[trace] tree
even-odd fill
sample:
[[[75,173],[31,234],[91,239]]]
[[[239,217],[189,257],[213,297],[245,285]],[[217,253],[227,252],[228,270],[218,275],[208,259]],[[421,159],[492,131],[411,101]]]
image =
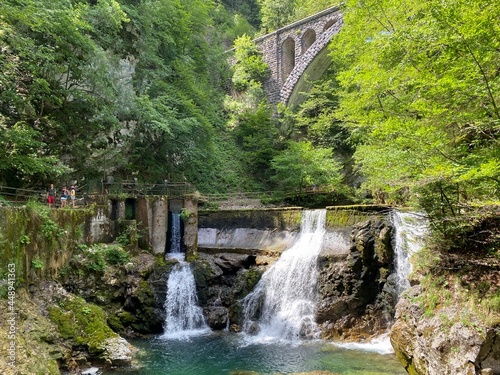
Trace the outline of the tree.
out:
[[[286,25],[292,21],[295,7],[295,0],[258,0],[260,7],[260,12],[262,25],[261,26],[264,33],[270,32],[280,28]]]
[[[314,185],[329,185],[334,187],[340,185],[342,180],[342,176],[340,172],[341,166],[332,157],[332,149],[324,148],[314,148],[310,142],[300,142],[290,141],[287,148],[281,152],[278,156],[274,157],[271,162],[274,173],[272,179],[280,189],[287,191],[300,193],[307,187],[311,187]]]
[[[4,128],[8,130],[20,123],[33,142],[40,142],[36,155],[40,159],[52,157],[67,167],[63,171],[73,170],[71,178],[101,178],[112,172],[117,178],[140,174],[146,179],[155,181],[167,177],[201,182],[200,166],[214,155],[214,127],[222,128],[223,120],[221,110],[229,69],[221,47],[209,43],[219,40],[210,17],[213,3],[209,1],[167,0],[109,0],[69,2],[60,0],[27,0],[22,2],[7,0],[0,3],[0,110]],[[40,172],[31,176],[33,183],[45,184],[44,179],[49,177]],[[22,180],[28,184],[30,169],[24,169]],[[211,161],[207,165],[217,165]]]
[[[269,75],[269,69],[263,58],[262,52],[247,35],[243,35],[235,40],[234,46],[235,50],[235,60],[236,60],[232,79],[233,85],[237,90],[242,91],[252,88],[260,88],[264,79]]]
[[[358,165],[366,180],[365,187],[391,195],[413,194],[426,187],[447,185],[455,187],[455,193],[447,202],[500,197],[500,128],[499,97],[500,77],[498,71],[500,32],[496,21],[500,11],[500,4],[488,1],[425,1],[407,0],[400,2],[385,0],[352,0],[345,3],[344,29],[333,39],[331,46],[335,67],[339,72],[339,108],[336,115],[350,127],[351,135],[362,142],[355,154]],[[442,203],[448,204],[443,196]]]
[[[93,38],[100,34],[95,28],[97,23],[101,29],[108,31],[108,38],[118,35],[122,22],[128,21],[115,0],[103,0],[92,6],[81,2],[74,4],[62,1],[26,0],[22,5],[14,1],[3,1],[0,6],[0,43],[3,52],[0,56],[0,113],[3,117],[3,124],[7,132],[14,135],[21,131],[27,135],[28,142],[39,145],[38,151],[28,154],[40,158],[40,165],[53,158],[59,160],[58,165],[65,164],[66,168],[55,168],[48,174],[52,176],[58,171],[81,168],[88,159],[88,147],[101,138],[104,129],[110,133],[118,123],[115,116],[109,114],[114,112],[117,93],[113,75],[107,74],[110,69],[117,66],[118,60],[106,52]],[[24,168],[21,178],[28,184],[31,173],[33,180],[44,179],[44,173],[38,168]],[[14,136],[4,141],[3,147],[23,148],[27,144],[17,143],[20,139]],[[12,165],[10,169],[18,169],[18,166]],[[7,163],[15,160],[8,158]]]
[[[39,177],[47,175],[53,178],[70,171],[55,156],[45,155],[43,151],[47,146],[44,142],[40,141],[42,135],[31,127],[24,123],[16,123],[15,125],[7,127],[0,116],[0,143],[1,147],[0,152],[0,184],[4,184],[8,186],[17,186],[26,181],[27,177],[35,176]]]

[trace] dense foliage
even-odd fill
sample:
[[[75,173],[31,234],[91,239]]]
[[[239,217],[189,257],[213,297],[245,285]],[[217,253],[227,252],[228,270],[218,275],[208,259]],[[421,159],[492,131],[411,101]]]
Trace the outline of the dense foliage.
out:
[[[343,4],[344,28],[331,44],[332,68],[315,84],[298,109],[269,106],[262,84],[269,76],[266,64],[250,37],[257,29],[265,33],[336,4],[330,2],[304,0],[256,1],[118,0],[83,1],[9,0],[0,3],[0,183],[33,187],[55,179],[103,178],[111,174],[120,178],[137,177],[143,181],[187,180],[203,191],[306,188],[316,184],[362,186],[363,195],[370,194],[379,201],[404,203],[414,199],[437,216],[455,215],[465,203],[498,201],[500,176],[499,48],[500,42],[498,21],[500,6],[484,0],[472,4],[466,1],[348,1]],[[308,160],[297,166],[300,153],[308,151],[333,167],[330,181],[315,173],[282,175],[285,170],[306,170],[314,165]],[[234,66],[231,73],[224,50],[234,42]]]
[[[388,200],[408,198],[408,193],[420,192],[421,203],[431,199],[433,208],[448,206],[447,210],[453,210],[452,202],[478,200],[498,200],[500,193],[500,98],[499,93],[500,29],[498,25],[500,5],[489,1],[430,1],[422,2],[411,0],[400,2],[378,1],[347,1],[345,9],[345,27],[332,44],[332,56],[338,70],[340,104],[336,114],[347,126],[360,143],[357,147],[355,156],[357,163],[366,179],[365,186],[371,190],[383,192]]]
[[[100,178],[110,174],[123,178],[135,176],[148,181],[185,179],[209,187],[218,183],[204,178],[201,172],[213,175],[223,167],[214,157],[222,147],[215,135],[217,129],[224,128],[221,109],[229,73],[218,33],[213,26],[214,3],[204,1],[164,0],[138,2],[109,0],[91,1],[33,0],[15,1],[7,0],[0,3],[0,128],[1,184],[35,186],[53,179]]]
[[[270,32],[306,17],[314,14],[328,8],[339,4],[339,2],[333,2],[330,0],[257,0],[260,6],[261,30],[264,33]]]

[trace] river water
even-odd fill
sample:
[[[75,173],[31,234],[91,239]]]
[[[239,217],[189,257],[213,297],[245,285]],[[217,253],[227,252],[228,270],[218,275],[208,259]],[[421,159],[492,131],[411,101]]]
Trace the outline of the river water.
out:
[[[160,336],[149,340],[131,340],[131,343],[140,349],[138,368],[112,372],[117,375],[228,375],[286,374],[319,371],[329,371],[335,374],[350,375],[402,375],[407,374],[393,354],[380,354],[388,351],[387,342],[370,344],[353,348],[340,347],[333,343],[320,340],[305,340],[300,343],[280,343],[256,344],[249,341],[246,335],[227,332],[216,332],[179,340],[165,338]]]

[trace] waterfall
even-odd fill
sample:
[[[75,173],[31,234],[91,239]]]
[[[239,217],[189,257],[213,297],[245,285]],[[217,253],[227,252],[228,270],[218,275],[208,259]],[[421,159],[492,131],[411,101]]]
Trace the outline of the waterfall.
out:
[[[179,213],[173,213],[172,211],[171,220],[171,230],[170,249],[170,253],[178,254],[181,253],[181,224],[180,217]]]
[[[422,249],[424,245],[424,240],[428,232],[428,224],[422,215],[417,213],[403,212],[394,210],[391,215],[391,220],[393,224],[395,231],[393,238],[393,244],[395,255],[396,289],[398,297],[404,290],[410,287],[408,278],[412,270],[410,259],[412,255]]]
[[[201,307],[198,306],[195,281],[189,263],[181,261],[173,267],[167,282],[167,295],[164,307],[166,313],[166,317],[164,325],[164,336],[169,337],[179,337],[188,336],[206,331],[208,329],[204,319]]]
[[[207,326],[202,312],[202,308],[198,306],[198,302],[194,277],[189,263],[184,260],[184,253],[181,252],[181,231],[180,218],[179,214],[172,213],[171,240],[170,252],[166,253],[166,259],[171,258],[176,259],[179,263],[173,266],[167,281],[167,294],[164,306],[166,317],[164,324],[164,338],[181,338],[189,336],[201,334],[209,330]]]
[[[316,261],[321,249],[325,230],[326,210],[303,211],[299,238],[296,243],[282,254],[280,258],[266,271],[252,293],[243,299],[244,325],[244,330],[249,333],[257,333],[258,337],[264,340],[280,339],[285,340],[296,340],[302,337],[314,337],[316,333],[316,325],[314,321],[314,312],[316,296],[316,284],[317,278]]]

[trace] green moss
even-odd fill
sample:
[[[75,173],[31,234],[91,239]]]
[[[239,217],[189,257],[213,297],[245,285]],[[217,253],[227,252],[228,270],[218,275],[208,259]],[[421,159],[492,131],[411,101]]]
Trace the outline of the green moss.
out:
[[[122,323],[120,319],[117,315],[110,315],[108,318],[108,325],[116,332],[121,333],[125,331],[125,328]]]
[[[246,281],[248,286],[250,290],[253,289],[260,279],[262,275],[262,272],[254,268],[250,268],[247,273],[246,276]]]
[[[119,336],[106,325],[107,318],[106,313],[100,307],[86,302],[82,298],[76,297],[70,297],[49,310],[49,317],[57,326],[62,337],[72,341],[73,346],[83,346],[87,348],[90,354],[96,355],[103,352],[106,339]]]
[[[137,320],[133,314],[127,311],[121,311],[118,315],[121,322],[122,322],[127,325],[128,325],[136,321]]]
[[[51,278],[56,277],[59,269],[64,266],[71,256],[72,251],[83,236],[83,223],[91,213],[88,209],[70,210],[51,210],[45,205],[32,202],[23,207],[0,207],[0,265],[15,264],[16,268],[16,280],[21,284],[27,281],[34,281],[39,278]],[[4,277],[6,271],[0,268],[0,278]],[[43,263],[43,270],[38,266]]]
[[[339,207],[334,207],[327,210],[326,222],[326,226],[331,228],[342,227],[347,227],[366,220],[370,218],[369,214],[355,208]]]
[[[144,280],[142,280],[137,290],[136,289],[135,297],[143,304],[151,305],[153,302],[154,297],[152,289],[150,285]]]
[[[165,257],[162,253],[161,255],[156,255],[155,258],[155,265],[161,267],[163,267],[167,265],[166,260],[165,262]]]

